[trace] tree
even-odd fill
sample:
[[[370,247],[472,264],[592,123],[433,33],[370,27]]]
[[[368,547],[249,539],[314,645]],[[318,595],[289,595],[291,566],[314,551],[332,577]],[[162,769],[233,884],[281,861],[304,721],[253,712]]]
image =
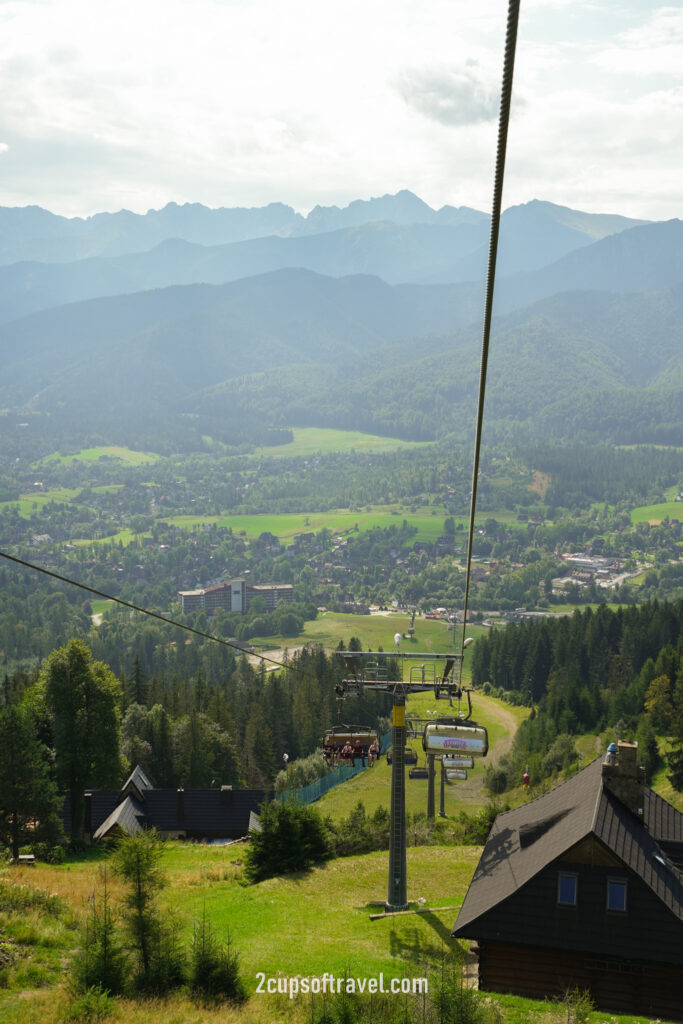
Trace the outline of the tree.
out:
[[[124,918],[138,959],[137,986],[148,991],[163,991],[182,983],[184,979],[184,961],[172,923],[162,920],[158,905],[158,894],[165,884],[165,878],[160,866],[163,844],[157,834],[152,831],[122,837],[112,859],[114,872],[121,878],[126,889],[124,900]]]
[[[658,675],[649,685],[645,699],[644,706],[654,728],[665,734],[670,733],[674,711],[671,701],[671,683],[668,675]]]
[[[41,681],[52,722],[58,784],[68,790],[70,796],[72,840],[82,836],[84,821],[84,790],[88,787],[111,787],[119,784],[123,768],[120,750],[120,717],[121,687],[113,673],[101,662],[93,661],[91,651],[82,640],[72,639],[67,645],[55,651],[48,657],[41,675]]]
[[[238,1002],[244,1000],[246,994],[239,972],[239,955],[232,947],[229,935],[224,943],[220,941],[206,915],[206,907],[204,903],[201,918],[194,923],[189,978],[189,984],[194,991],[209,997],[223,997]]]
[[[116,928],[115,918],[109,894],[107,871],[106,867],[100,870],[101,891],[94,891],[84,930],[83,944],[72,965],[72,971],[76,985],[83,993],[94,987],[98,987],[114,996],[119,994],[124,990],[125,968],[125,957]]]
[[[313,808],[290,802],[273,802],[263,805],[260,812],[261,831],[252,831],[245,855],[245,874],[250,882],[257,882],[267,878],[291,872],[304,870],[331,857],[331,851],[323,822],[320,816]]]
[[[14,859],[18,857],[20,846],[27,842],[46,842],[54,845],[62,836],[60,812],[61,802],[54,783],[50,776],[46,749],[38,738],[31,712],[19,706],[8,706],[0,714],[0,834],[0,841],[10,846]]]

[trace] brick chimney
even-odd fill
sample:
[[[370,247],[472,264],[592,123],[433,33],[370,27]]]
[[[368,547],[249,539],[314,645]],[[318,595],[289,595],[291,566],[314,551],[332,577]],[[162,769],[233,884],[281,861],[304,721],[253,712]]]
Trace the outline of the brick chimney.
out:
[[[643,813],[645,774],[645,769],[638,766],[638,743],[619,740],[616,753],[608,751],[602,766],[603,785],[637,816],[642,817]]]

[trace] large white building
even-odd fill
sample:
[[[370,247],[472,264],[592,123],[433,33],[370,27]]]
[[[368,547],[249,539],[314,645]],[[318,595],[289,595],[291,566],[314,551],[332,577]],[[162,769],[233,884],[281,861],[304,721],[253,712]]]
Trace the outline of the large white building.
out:
[[[254,598],[260,596],[264,598],[266,611],[273,611],[280,602],[293,600],[293,584],[250,585],[241,577],[200,589],[187,591],[179,591],[178,596],[184,612],[204,610],[210,615],[219,608],[234,612],[246,612]]]

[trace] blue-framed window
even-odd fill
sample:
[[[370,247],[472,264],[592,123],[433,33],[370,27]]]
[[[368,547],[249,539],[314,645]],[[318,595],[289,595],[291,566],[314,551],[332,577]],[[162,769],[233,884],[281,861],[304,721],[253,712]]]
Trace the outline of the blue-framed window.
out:
[[[627,908],[627,881],[624,879],[608,878],[607,883],[607,892],[606,896],[607,902],[607,910],[625,912]]]
[[[578,888],[578,876],[574,873],[560,872],[558,876],[557,901],[559,905],[566,906],[576,906],[577,902]]]

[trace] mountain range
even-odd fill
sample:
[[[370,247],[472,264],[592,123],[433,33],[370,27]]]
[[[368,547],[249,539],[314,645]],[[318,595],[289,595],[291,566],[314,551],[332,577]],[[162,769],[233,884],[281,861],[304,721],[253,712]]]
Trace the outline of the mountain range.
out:
[[[344,208],[316,208],[305,218],[279,203],[257,210],[209,210],[199,205],[169,206],[141,217],[124,212],[68,221],[36,208],[0,211],[0,330],[0,404],[7,410],[46,416],[61,413],[87,429],[105,416],[109,423],[132,416],[160,424],[181,417],[209,417],[213,425],[255,417],[274,426],[305,424],[359,426],[408,437],[442,437],[469,430],[476,387],[489,217],[467,207],[433,210],[408,191]],[[493,430],[561,433],[569,427],[588,436],[661,440],[680,425],[683,348],[681,341],[683,224],[679,221],[645,223],[611,215],[602,216],[535,201],[505,211],[502,222],[487,412]],[[618,411],[631,406],[631,419]],[[32,261],[14,258],[31,252]]]

